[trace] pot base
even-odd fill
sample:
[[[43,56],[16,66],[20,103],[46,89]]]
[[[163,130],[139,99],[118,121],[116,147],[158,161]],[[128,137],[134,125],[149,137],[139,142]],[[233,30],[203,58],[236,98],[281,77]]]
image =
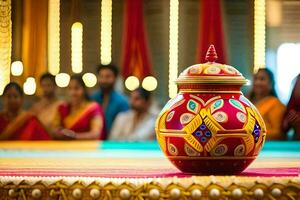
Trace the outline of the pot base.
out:
[[[191,158],[187,159],[173,158],[169,158],[170,161],[180,170],[185,173],[195,174],[206,175],[234,175],[239,174],[244,170],[252,163],[255,158],[252,157],[248,158],[244,158],[238,159],[235,157],[231,158],[229,158],[223,159],[222,158],[216,159]]]

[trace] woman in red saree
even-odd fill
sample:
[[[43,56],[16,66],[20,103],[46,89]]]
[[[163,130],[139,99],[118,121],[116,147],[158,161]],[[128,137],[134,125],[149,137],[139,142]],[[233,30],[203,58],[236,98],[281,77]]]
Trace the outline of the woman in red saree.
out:
[[[22,110],[22,107],[24,95],[21,87],[15,82],[10,82],[4,89],[3,95],[4,103],[4,109],[0,113],[0,140],[50,140],[51,138],[39,121],[34,115],[29,112]]]
[[[54,125],[55,128],[54,133],[57,139],[103,139],[105,135],[104,132],[104,122],[103,113],[101,107],[95,102],[90,102],[84,82],[81,75],[76,74],[72,76],[68,88],[68,94],[70,101],[62,104],[58,108],[58,113],[55,120]]]

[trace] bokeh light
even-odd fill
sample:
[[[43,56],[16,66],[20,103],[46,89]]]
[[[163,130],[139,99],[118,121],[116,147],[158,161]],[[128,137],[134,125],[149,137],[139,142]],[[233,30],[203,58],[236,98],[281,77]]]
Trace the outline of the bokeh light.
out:
[[[27,95],[34,95],[36,91],[36,83],[34,78],[32,77],[28,77],[24,83],[23,86],[24,93]]]
[[[91,73],[85,73],[82,78],[83,78],[83,80],[84,82],[87,87],[94,87],[97,83],[97,78],[95,74]]]
[[[125,81],[125,86],[128,90],[132,91],[139,87],[139,79],[137,77],[133,76],[129,76]]]
[[[112,51],[112,0],[102,0],[101,3],[101,32],[100,37],[101,35],[100,42],[100,52],[101,64],[107,65],[107,64],[111,63]]]
[[[265,68],[265,32],[266,34],[265,27],[265,14],[266,16],[265,9],[265,0],[255,0],[254,3],[254,73],[256,73],[257,72],[259,68]]]
[[[71,61],[72,71],[75,73],[81,73],[83,69],[82,58],[82,51],[83,33],[83,26],[80,22],[76,22],[72,25],[71,32]]]
[[[50,74],[56,75],[59,73],[60,69],[60,0],[49,0],[48,3],[48,54],[48,70]]]
[[[55,78],[55,79],[57,86],[62,88],[67,87],[70,81],[70,75],[66,73],[60,73],[56,75]]]
[[[179,26],[178,28],[179,18],[179,0],[170,0],[170,4],[169,25],[169,78],[168,85],[169,97],[172,98],[176,96],[177,92],[177,86],[175,83],[178,73],[178,34]]]
[[[152,76],[148,76],[144,78],[142,82],[142,86],[145,90],[149,91],[153,91],[157,88],[158,82],[157,84],[157,79],[154,77]]]
[[[13,63],[12,61],[11,68],[11,74],[14,76],[18,76],[22,75],[23,71],[23,63],[20,61],[14,61]]]

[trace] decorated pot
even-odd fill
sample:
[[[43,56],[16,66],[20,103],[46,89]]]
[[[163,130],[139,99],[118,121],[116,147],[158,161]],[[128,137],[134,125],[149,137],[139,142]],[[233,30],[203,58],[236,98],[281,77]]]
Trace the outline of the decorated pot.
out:
[[[253,104],[241,93],[241,87],[248,82],[238,70],[231,66],[215,62],[218,57],[212,44],[208,50],[206,57],[207,62],[202,64],[197,64],[189,67],[181,73],[176,81],[179,91],[179,93],[165,105],[158,118],[156,124],[156,133],[158,141],[162,150],[168,159],[180,170],[187,173],[214,174],[237,174],[243,171],[258,155],[265,141],[266,131],[265,125],[261,116]]]

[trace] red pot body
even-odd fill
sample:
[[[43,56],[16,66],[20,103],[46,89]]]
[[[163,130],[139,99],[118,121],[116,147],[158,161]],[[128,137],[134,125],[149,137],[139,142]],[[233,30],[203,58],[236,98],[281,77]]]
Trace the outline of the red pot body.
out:
[[[230,78],[221,76],[214,76],[212,79],[210,74],[205,74],[205,78],[201,80],[202,74],[191,78],[190,71],[193,66],[184,71],[177,81],[179,93],[166,104],[159,116],[156,123],[156,132],[158,141],[162,150],[166,156],[177,168],[186,173],[201,174],[237,174],[241,172],[256,158],[264,143],[266,134],[266,129],[262,118],[253,104],[244,96],[240,90],[242,77],[237,70],[236,75],[232,76],[234,81],[230,81]],[[207,68],[211,65],[202,65],[198,65],[203,68]],[[198,71],[192,68],[192,72]],[[207,84],[204,80],[208,80]]]

